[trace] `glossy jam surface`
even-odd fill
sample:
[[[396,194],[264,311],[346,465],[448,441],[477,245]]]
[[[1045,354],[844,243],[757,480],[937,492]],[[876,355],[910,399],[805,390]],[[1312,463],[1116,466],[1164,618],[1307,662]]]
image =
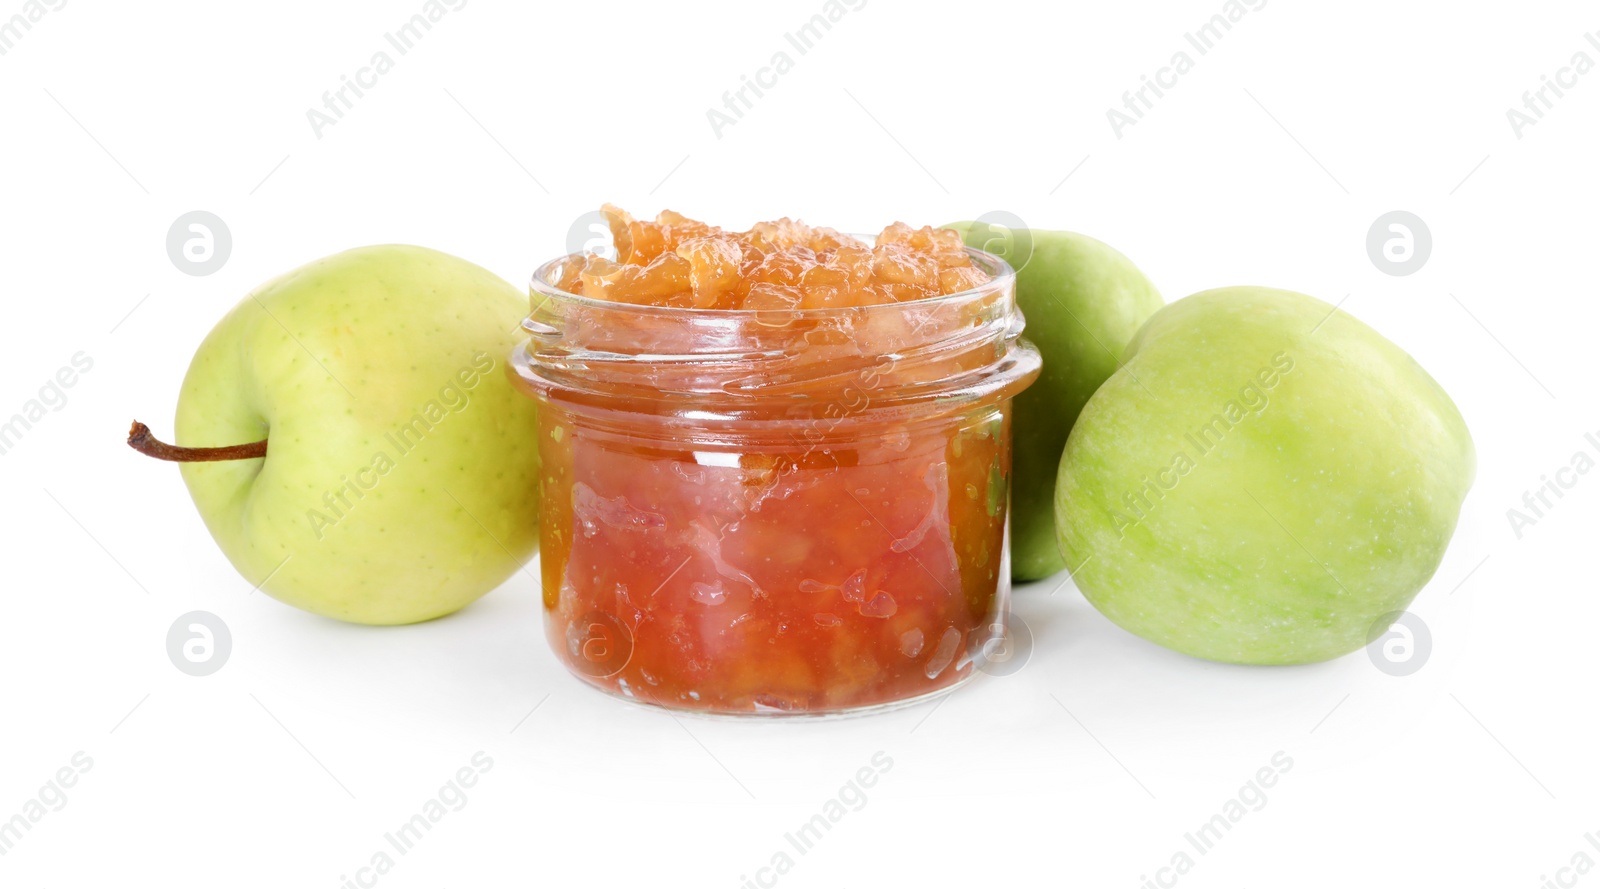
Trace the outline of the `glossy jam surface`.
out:
[[[856,445],[814,450],[794,446],[693,451],[592,428],[570,413],[548,408],[542,412],[544,483],[543,589],[550,643],[573,671],[599,686],[646,702],[720,712],[828,712],[871,706],[918,696],[951,685],[971,672],[969,653],[988,639],[1000,579],[1009,468],[1008,409],[994,408],[920,430],[867,428]]]
[[[640,305],[597,294],[570,270],[594,265],[591,257],[573,256],[547,264],[535,278],[529,345],[514,357],[518,381],[540,401],[542,477],[541,566],[546,628],[552,648],[574,674],[609,692],[651,704],[725,714],[826,714],[892,704],[946,689],[972,674],[979,651],[998,634],[1009,591],[1005,536],[1010,470],[1010,399],[1038,374],[1038,353],[1020,340],[1010,269],[992,256],[963,250],[962,263],[978,287],[895,302],[873,290],[873,303],[748,312],[758,281],[740,297],[695,308],[696,290]],[[662,245],[655,258],[705,238],[701,231],[682,232],[644,227],[618,236]],[[760,237],[817,244],[836,235],[786,222]]]
[[[554,283],[567,292],[616,302],[699,308],[779,310],[858,306],[914,300],[967,291],[990,279],[971,263],[957,231],[927,227],[914,229],[899,221],[885,228],[871,245],[849,235],[786,218],[758,223],[746,232],[729,232],[666,210],[653,221],[641,221],[608,204],[601,210],[612,232],[616,256],[578,255],[562,265]]]

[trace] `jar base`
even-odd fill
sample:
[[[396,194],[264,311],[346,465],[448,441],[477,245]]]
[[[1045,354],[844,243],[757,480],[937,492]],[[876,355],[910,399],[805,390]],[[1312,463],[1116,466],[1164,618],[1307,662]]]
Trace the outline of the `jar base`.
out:
[[[850,719],[878,715],[911,708],[926,703],[935,701],[960,689],[972,681],[981,672],[970,664],[967,674],[946,686],[911,697],[874,704],[831,710],[784,710],[773,708],[744,711],[715,710],[698,707],[681,707],[654,701],[648,701],[591,682],[581,675],[568,671],[569,676],[585,687],[616,701],[649,711],[664,712],[672,716],[686,716],[708,721],[729,722],[745,722],[767,720],[823,721]]]

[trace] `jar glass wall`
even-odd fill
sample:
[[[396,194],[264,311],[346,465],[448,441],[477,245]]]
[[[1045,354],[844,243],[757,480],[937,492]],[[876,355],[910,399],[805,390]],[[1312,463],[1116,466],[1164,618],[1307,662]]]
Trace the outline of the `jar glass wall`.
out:
[[[529,342],[513,356],[513,373],[539,404],[542,471],[541,564],[545,626],[552,648],[573,674],[604,690],[652,705],[723,714],[833,714],[905,703],[950,689],[974,673],[974,660],[1003,630],[1010,588],[1007,546],[1011,399],[1038,374],[1039,356],[1023,339],[1010,267],[989,253],[969,252],[992,279],[976,290],[918,301],[843,309],[791,310],[700,310],[610,303],[565,293],[553,287],[561,259],[535,274]]]

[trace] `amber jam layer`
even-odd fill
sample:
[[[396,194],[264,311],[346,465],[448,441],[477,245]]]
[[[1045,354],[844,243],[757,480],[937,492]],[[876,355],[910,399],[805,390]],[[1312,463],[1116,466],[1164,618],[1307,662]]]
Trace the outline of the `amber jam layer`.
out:
[[[529,342],[513,356],[514,377],[539,402],[542,473],[541,560],[545,622],[552,649],[574,674],[603,690],[649,704],[723,714],[827,714],[888,705],[947,689],[971,675],[976,654],[1002,631],[1009,592],[1007,541],[1011,399],[1037,376],[1040,358],[1023,339],[1010,267],[990,254],[969,250],[971,262],[989,278],[973,290],[900,303],[822,309],[728,310],[632,305],[571,294],[556,286],[572,256],[549,262],[535,274]]]
[[[886,227],[872,242],[787,218],[758,223],[744,232],[727,231],[667,210],[651,221],[639,220],[614,205],[604,205],[599,212],[612,232],[612,254],[575,254],[559,262],[547,281],[566,292],[614,302],[689,308],[784,310],[852,307],[914,300],[966,291],[985,283],[990,277],[971,262],[958,231],[925,226],[916,230],[899,221]]]

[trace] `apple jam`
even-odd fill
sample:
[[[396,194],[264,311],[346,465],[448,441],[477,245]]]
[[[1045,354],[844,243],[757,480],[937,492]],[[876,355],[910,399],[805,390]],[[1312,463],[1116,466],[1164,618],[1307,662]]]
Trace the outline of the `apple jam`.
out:
[[[990,254],[959,247],[961,257],[936,260],[920,296],[897,301],[870,287],[814,306],[801,285],[797,300],[751,305],[755,285],[735,299],[727,286],[703,307],[694,287],[636,302],[610,292],[598,298],[573,268],[616,271],[577,254],[547,263],[533,277],[529,340],[512,358],[516,380],[539,401],[542,470],[541,563],[545,622],[550,645],[572,673],[603,690],[657,706],[726,714],[827,714],[904,702],[947,689],[972,675],[981,650],[1003,631],[1009,593],[1007,534],[1012,398],[1038,375],[1039,355],[1023,340],[1010,267]],[[941,293],[938,271],[952,267],[974,286]]]
[[[813,227],[789,218],[757,223],[747,232],[729,232],[666,210],[653,221],[639,221],[612,204],[600,209],[613,237],[615,257],[578,253],[559,264],[552,284],[566,292],[612,301],[666,306],[774,311],[870,305],[921,299],[968,290],[988,280],[988,275],[970,261],[958,231],[925,226],[917,230],[897,221],[884,229],[872,243],[823,227]]]

